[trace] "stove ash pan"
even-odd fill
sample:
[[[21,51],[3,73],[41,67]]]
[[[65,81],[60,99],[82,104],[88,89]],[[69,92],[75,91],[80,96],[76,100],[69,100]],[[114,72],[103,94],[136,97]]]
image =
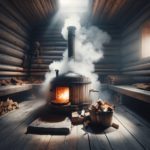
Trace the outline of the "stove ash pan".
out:
[[[72,104],[70,105],[78,105],[91,104],[90,94],[91,84],[91,80],[87,77],[74,73],[70,72],[72,73],[67,73],[59,76],[53,79],[53,80],[50,84],[50,101],[55,102],[57,105],[57,96],[58,98],[57,92],[58,94],[57,89],[62,89],[64,88],[69,89],[67,94],[65,95],[68,95],[68,101],[66,101],[66,103],[69,102]]]

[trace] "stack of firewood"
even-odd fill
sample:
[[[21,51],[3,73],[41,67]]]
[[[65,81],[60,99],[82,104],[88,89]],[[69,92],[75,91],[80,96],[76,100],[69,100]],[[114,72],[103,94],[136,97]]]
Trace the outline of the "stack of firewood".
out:
[[[6,113],[15,109],[18,109],[19,107],[18,103],[9,98],[5,101],[1,101],[0,104],[0,115],[2,115]]]
[[[10,79],[6,79],[0,80],[0,84],[1,86],[14,85],[20,85],[24,84],[24,81],[21,80],[16,78],[17,77],[14,77]]]
[[[72,118],[71,116],[72,124],[76,125],[79,124],[83,124],[85,128],[86,127],[92,124],[99,126],[109,127],[111,126],[117,129],[119,128],[119,125],[118,125],[114,123],[112,123],[113,113],[115,107],[107,102],[101,101],[103,100],[98,100],[98,101],[94,103],[90,106],[88,110],[83,110],[79,112],[75,111],[77,112],[72,112]]]
[[[90,110],[94,112],[109,112],[107,111],[112,112],[114,110],[114,106],[110,104],[107,102],[101,101],[103,100],[98,100],[98,101],[92,104],[89,109]]]

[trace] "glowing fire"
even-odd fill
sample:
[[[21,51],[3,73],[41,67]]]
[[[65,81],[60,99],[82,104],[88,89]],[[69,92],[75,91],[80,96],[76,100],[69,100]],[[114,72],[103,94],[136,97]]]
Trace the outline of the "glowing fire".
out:
[[[58,103],[68,103],[69,101],[69,88],[67,87],[57,87],[56,90],[56,100],[54,100]]]

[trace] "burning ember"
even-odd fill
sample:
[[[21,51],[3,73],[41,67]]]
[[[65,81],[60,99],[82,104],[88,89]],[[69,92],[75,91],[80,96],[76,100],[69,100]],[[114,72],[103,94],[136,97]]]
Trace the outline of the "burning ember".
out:
[[[55,103],[59,103],[57,104],[61,103],[59,104],[65,104],[69,102],[69,87],[57,87],[56,90],[56,98]]]

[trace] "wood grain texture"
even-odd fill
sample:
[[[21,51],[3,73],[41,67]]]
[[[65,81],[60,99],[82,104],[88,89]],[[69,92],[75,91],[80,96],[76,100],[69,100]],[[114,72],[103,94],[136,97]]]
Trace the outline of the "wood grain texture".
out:
[[[73,126],[70,134],[66,136],[50,135],[41,135],[25,134],[28,125],[36,118],[38,113],[41,109],[43,105],[41,102],[39,103],[35,100],[31,99],[20,103],[20,109],[11,112],[1,117],[0,118],[0,124],[1,122],[0,131],[0,135],[1,139],[0,144],[0,148],[5,150],[10,149],[20,149],[27,150],[25,149],[34,150],[59,150],[60,148],[64,150],[68,149],[71,150],[79,150],[83,149],[90,150],[97,150],[101,149],[108,150],[114,150],[112,149],[119,150],[121,149],[126,150],[134,150],[132,149],[142,150],[149,149],[149,142],[150,132],[149,123],[145,122],[144,120],[127,109],[123,106],[118,106],[115,111],[113,121],[119,125],[119,129],[117,130],[111,127],[107,129],[102,132],[96,132],[95,134],[92,128],[85,130],[82,125]]]

